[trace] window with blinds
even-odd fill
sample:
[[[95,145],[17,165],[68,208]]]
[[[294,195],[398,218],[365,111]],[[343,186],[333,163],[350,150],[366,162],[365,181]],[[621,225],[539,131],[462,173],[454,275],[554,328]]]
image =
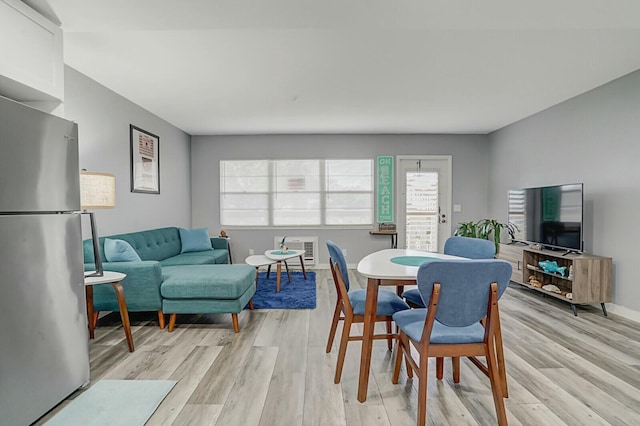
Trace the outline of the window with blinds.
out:
[[[406,173],[406,230],[405,234],[406,240],[405,244],[406,248],[413,249],[431,251],[437,251],[438,231],[438,182],[439,176],[438,172],[422,171],[410,171]]]
[[[305,159],[301,160],[274,160],[220,161],[220,210],[221,226],[322,226],[371,225],[373,221],[373,189],[373,160],[369,159]]]
[[[508,220],[516,226],[514,237],[517,240],[523,241],[526,240],[526,231],[527,227],[525,209],[526,211],[526,191],[522,189],[508,191]]]

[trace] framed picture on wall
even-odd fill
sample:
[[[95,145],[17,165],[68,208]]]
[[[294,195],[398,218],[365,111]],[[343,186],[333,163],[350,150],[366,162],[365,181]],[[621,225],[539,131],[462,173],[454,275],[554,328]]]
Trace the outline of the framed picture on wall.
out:
[[[160,194],[160,185],[159,144],[159,137],[133,125],[130,125],[131,165],[131,192],[156,194]]]

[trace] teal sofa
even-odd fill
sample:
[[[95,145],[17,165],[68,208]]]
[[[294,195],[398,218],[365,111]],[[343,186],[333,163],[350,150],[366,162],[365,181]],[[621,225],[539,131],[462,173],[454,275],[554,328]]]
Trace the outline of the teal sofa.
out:
[[[102,237],[99,241],[104,270],[121,272],[127,275],[122,282],[128,310],[132,312],[157,311],[160,328],[165,328],[165,314],[171,314],[169,331],[173,330],[177,314],[206,313],[231,313],[235,332],[239,331],[237,315],[251,300],[255,292],[255,269],[248,265],[227,265],[229,259],[228,242],[226,238],[210,238],[212,249],[182,253],[182,244],[179,228],[170,227]],[[105,256],[104,241],[108,239],[126,241],[138,255],[141,261],[129,261],[109,262]],[[113,287],[107,284],[94,286],[93,294],[95,316],[101,311],[120,311]],[[95,270],[92,240],[83,240],[85,270]]]

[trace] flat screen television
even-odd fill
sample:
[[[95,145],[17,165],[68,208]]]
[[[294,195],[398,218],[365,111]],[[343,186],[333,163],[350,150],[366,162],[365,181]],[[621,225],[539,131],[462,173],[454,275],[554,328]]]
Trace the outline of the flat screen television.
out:
[[[549,249],[555,249],[579,252],[583,252],[583,183],[570,184],[516,189],[510,189],[508,197],[508,220],[517,227],[513,240],[519,242],[539,245]]]

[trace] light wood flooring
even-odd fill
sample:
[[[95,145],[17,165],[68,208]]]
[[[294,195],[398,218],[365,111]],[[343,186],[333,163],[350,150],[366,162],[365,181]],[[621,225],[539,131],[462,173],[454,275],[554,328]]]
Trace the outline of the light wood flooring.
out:
[[[230,315],[207,315],[179,316],[175,331],[160,330],[153,314],[131,314],[136,351],[129,354],[117,314],[100,319],[95,338],[90,344],[91,382],[101,379],[171,379],[179,382],[151,418],[147,425],[412,425],[416,422],[417,379],[408,379],[403,369],[398,386],[391,383],[392,355],[383,340],[375,342],[367,402],[359,403],[356,398],[360,342],[350,342],[341,384],[333,384],[341,324],[331,354],[325,354],[325,347],[336,295],[328,270],[317,270],[317,308],[313,310],[266,310],[246,311],[240,314],[240,334],[233,334]],[[607,318],[595,307],[578,308],[578,317],[574,317],[569,305],[511,284],[500,303],[510,397],[505,400],[509,425],[640,425],[640,324],[611,314]],[[465,358],[462,363],[460,384],[452,383],[450,362],[445,362],[445,380],[437,382],[432,364],[428,386],[427,416],[429,425],[490,425],[496,422],[488,379]],[[364,287],[366,280],[350,270],[352,285]],[[69,401],[65,402],[42,420],[40,424]]]

